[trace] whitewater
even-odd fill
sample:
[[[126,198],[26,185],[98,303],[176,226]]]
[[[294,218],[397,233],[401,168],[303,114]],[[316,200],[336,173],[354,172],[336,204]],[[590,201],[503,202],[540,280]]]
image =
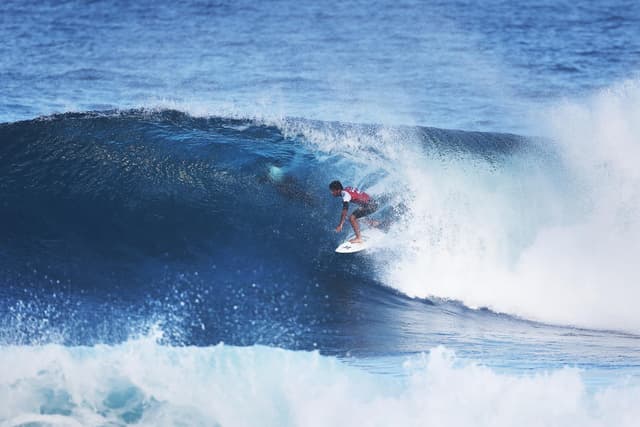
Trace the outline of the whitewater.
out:
[[[636,3],[620,0],[605,4],[560,1],[535,4],[491,0],[485,4],[380,0],[375,2],[159,3],[6,2],[0,8],[1,61],[0,66],[0,425],[279,425],[340,425],[635,426],[640,415],[640,317],[637,309],[640,239],[640,81],[638,74],[640,11]],[[347,257],[333,252],[346,235],[334,233],[342,205],[327,190],[334,178],[365,190],[381,203],[373,218],[385,223],[384,243],[375,249]]]

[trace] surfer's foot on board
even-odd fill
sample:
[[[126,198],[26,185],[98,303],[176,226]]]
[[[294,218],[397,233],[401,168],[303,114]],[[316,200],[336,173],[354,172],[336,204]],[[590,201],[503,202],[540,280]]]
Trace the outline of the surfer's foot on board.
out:
[[[360,238],[354,238],[349,240],[350,243],[363,243],[362,239]]]

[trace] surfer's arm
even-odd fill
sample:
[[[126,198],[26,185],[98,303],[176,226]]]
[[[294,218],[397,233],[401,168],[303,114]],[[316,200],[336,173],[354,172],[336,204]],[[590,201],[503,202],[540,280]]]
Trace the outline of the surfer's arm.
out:
[[[349,202],[344,201],[346,202],[343,202],[343,208],[341,214],[341,218],[339,224],[336,228],[336,232],[340,232],[342,229],[347,215],[349,203]]]

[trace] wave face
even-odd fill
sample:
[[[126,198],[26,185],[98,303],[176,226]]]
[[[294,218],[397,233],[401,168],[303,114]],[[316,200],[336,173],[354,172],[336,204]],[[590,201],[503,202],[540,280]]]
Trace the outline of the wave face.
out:
[[[327,210],[324,197],[328,172],[301,145],[283,137],[279,129],[247,121],[224,119],[196,119],[172,110],[158,113],[68,114],[2,126],[2,235],[3,273],[9,304],[32,304],[20,310],[36,317],[17,325],[28,341],[38,338],[39,321],[48,334],[58,327],[60,335],[72,342],[121,340],[131,332],[128,324],[139,318],[145,322],[155,313],[166,313],[164,305],[175,308],[164,322],[178,324],[186,342],[217,342],[223,339],[245,343],[262,342],[260,336],[279,337],[297,325],[285,309],[279,315],[278,306],[302,304],[307,287],[315,285],[314,276],[331,269],[316,267],[320,254],[328,253],[334,244],[322,224]],[[268,322],[263,331],[254,323],[261,319]],[[57,313],[52,319],[46,311]]]
[[[134,331],[158,324],[177,342],[208,344],[223,341],[238,344],[258,343],[308,348],[323,343],[328,349],[343,345],[318,341],[353,315],[348,308],[336,310],[347,283],[356,282],[358,292],[373,286],[379,294],[382,278],[379,267],[395,262],[392,254],[380,263],[367,256],[346,261],[332,253],[341,237],[331,232],[339,216],[340,204],[331,198],[326,184],[335,178],[351,178],[351,182],[385,198],[380,218],[395,217],[394,208],[407,202],[404,195],[383,186],[398,179],[394,160],[383,143],[396,136],[404,141],[401,150],[424,150],[424,156],[478,156],[493,162],[515,150],[521,138],[506,135],[469,133],[420,128],[398,128],[293,120],[269,124],[260,121],[217,118],[198,118],[176,111],[128,111],[108,113],[67,114],[2,125],[2,207],[1,211],[4,294],[8,309],[2,312],[11,328],[5,329],[5,342],[61,341],[73,344],[122,341]]]
[[[410,127],[389,127],[291,119],[275,122],[222,118],[197,118],[178,111],[133,111],[69,114],[1,125],[1,247],[7,328],[5,342],[62,340],[69,343],[118,342],[157,323],[177,342],[211,344],[221,341],[242,345],[260,343],[307,349],[320,343],[330,348],[343,348],[330,331],[348,325],[353,312],[340,306],[346,284],[358,283],[354,292],[378,294],[387,288],[415,298],[438,297],[543,322],[606,329],[640,331],[640,317],[624,303],[638,294],[632,260],[640,241],[636,214],[638,188],[632,168],[617,169],[617,157],[583,163],[568,143],[562,145],[510,135]],[[332,253],[342,237],[332,232],[341,208],[327,189],[327,183],[337,178],[366,190],[383,202],[377,218],[391,223],[382,249],[347,260]],[[637,92],[626,92],[603,103],[619,109]],[[630,134],[617,136],[616,143],[635,144],[635,130],[621,127]],[[625,191],[611,199],[612,184]],[[596,202],[605,192],[609,198],[605,204]],[[596,141],[591,148],[607,153]]]

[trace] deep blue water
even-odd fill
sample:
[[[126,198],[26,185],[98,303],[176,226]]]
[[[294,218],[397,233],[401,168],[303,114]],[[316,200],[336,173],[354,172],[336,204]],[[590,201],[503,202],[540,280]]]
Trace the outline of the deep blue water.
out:
[[[216,115],[282,115],[329,120],[421,125],[497,131],[530,130],[527,119],[533,109],[564,96],[575,97],[636,75],[640,58],[640,5],[635,1],[586,2],[562,1],[531,2],[490,0],[478,4],[466,2],[408,1],[292,2],[196,2],[74,2],[2,2],[0,29],[4,42],[0,47],[2,92],[0,119],[10,121],[59,112],[158,105],[162,101]]]
[[[640,320],[634,302],[640,294],[635,256],[640,248],[640,175],[636,174],[640,136],[640,5],[636,2],[324,2],[8,2],[0,5],[0,231],[0,422],[9,425],[354,425],[633,425],[640,415]],[[381,202],[375,217],[386,224],[384,242],[363,253],[344,257],[333,250],[347,235],[334,233],[342,204],[326,188],[334,178],[364,189]]]

